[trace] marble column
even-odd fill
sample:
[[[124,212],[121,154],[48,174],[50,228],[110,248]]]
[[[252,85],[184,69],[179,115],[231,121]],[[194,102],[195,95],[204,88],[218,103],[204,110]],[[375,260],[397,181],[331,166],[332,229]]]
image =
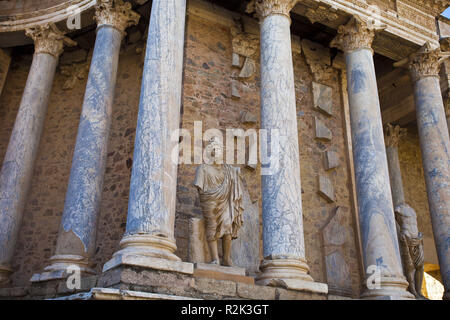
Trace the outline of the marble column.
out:
[[[104,272],[120,264],[126,264],[125,259],[132,257],[138,257],[134,264],[139,264],[146,260],[145,266],[160,259],[165,259],[164,265],[174,265],[183,267],[179,257],[174,254],[176,246],[174,233],[178,158],[172,160],[172,154],[178,154],[178,140],[174,141],[170,137],[179,128],[180,120],[184,43],[186,6],[186,0],[153,0],[149,28],[136,133],[127,220],[126,232],[120,243],[121,249],[115,253],[112,259],[103,268]]]
[[[137,23],[139,19],[139,15],[131,10],[131,3],[120,0],[108,1],[103,0],[98,2],[95,13],[95,19],[97,23],[97,34],[84,99],[75,147],[63,214],[55,252],[51,259],[51,265],[45,268],[44,273],[40,275],[34,275],[31,281],[36,281],[48,279],[48,272],[57,277],[63,277],[68,266],[78,265],[82,272],[89,273],[93,272],[89,267],[89,259],[93,254],[95,243],[96,230],[103,189],[103,184],[114,94],[121,42],[126,28]]]
[[[35,50],[32,63],[18,112],[8,146],[0,175],[0,283],[6,282],[13,271],[10,266],[20,227],[28,190],[30,186],[34,164],[37,154],[53,81],[59,57],[63,50],[64,43],[74,45],[72,41],[64,36],[54,25],[46,25],[26,30],[26,35],[34,40]]]
[[[417,122],[426,184],[433,231],[437,252],[443,284],[445,289],[444,298],[450,300],[450,150],[449,135],[440,85],[439,68],[444,59],[450,57],[449,53],[442,53],[440,48],[434,48],[427,42],[419,51],[413,54],[405,60],[395,64],[399,66],[405,64],[409,67],[414,84]]]
[[[351,125],[357,194],[364,262],[364,267],[366,274],[366,289],[361,297],[370,299],[385,298],[397,299],[406,298],[415,298],[407,291],[408,283],[403,274],[396,229],[386,153],[381,116],[376,77],[373,58],[373,51],[371,47],[376,31],[383,28],[364,22],[358,17],[352,17],[346,25],[339,27],[337,37],[332,41],[331,46],[344,50],[346,62]]]
[[[392,196],[394,209],[401,205],[405,204],[405,198],[403,189],[403,185],[398,153],[398,145],[399,141],[402,137],[406,135],[407,130],[398,126],[394,126],[390,124],[388,124],[385,131],[385,142],[389,173]]]
[[[327,292],[327,285],[315,283],[308,273],[309,269],[305,256],[305,247],[303,229],[303,221],[300,174],[300,167],[296,105],[290,27],[291,21],[289,13],[298,1],[291,0],[263,0],[256,3],[256,10],[260,20],[261,58],[261,127],[270,134],[276,130],[279,135],[279,152],[271,157],[279,157],[279,167],[269,174],[262,176],[263,253],[264,257],[261,267],[262,273],[257,279],[257,284],[281,286],[293,289],[309,289],[315,291]]]

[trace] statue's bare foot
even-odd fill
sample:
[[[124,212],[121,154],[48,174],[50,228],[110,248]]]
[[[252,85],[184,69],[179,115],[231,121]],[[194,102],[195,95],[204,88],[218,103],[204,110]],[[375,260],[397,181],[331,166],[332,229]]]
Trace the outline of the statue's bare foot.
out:
[[[210,264],[219,265],[220,264],[219,260],[215,259],[211,261]]]
[[[233,264],[231,260],[229,259],[225,259],[223,262],[223,266],[233,267]]]

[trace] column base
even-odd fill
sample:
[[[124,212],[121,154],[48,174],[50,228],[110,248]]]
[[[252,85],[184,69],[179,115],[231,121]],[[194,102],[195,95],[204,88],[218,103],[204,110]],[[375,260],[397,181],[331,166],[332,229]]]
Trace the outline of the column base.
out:
[[[380,289],[367,289],[360,297],[361,299],[374,300],[396,300],[415,299],[415,296],[408,291],[407,290],[409,283],[404,279],[397,278],[391,277],[383,277],[380,282]]]
[[[4,265],[0,265],[0,285],[5,285],[9,283],[10,281],[10,276],[13,272],[13,270],[11,268]]]
[[[328,286],[322,283],[314,282],[313,278],[308,274],[309,268],[305,260],[295,259],[276,259],[272,260],[264,260],[261,265],[262,274],[257,277],[256,284],[261,285],[280,287],[293,290],[314,292],[317,293],[328,293]]]
[[[444,292],[442,299],[443,300],[449,300],[450,302],[450,291],[445,291],[447,292]]]
[[[175,240],[173,240],[163,237],[146,234],[135,234],[124,236],[120,243],[121,249],[113,255],[130,255],[150,257],[169,260],[174,261],[182,261],[179,257],[174,254],[176,247]]]
[[[120,242],[121,249],[114,254],[111,260],[110,260],[104,265],[102,273],[121,265],[137,266],[152,269],[170,271],[191,274],[193,273],[193,264],[182,262],[180,258],[174,254],[176,247],[175,240],[171,240],[167,238],[163,237],[146,234],[136,234],[132,235],[126,235]]]
[[[87,258],[79,255],[55,255],[50,258],[51,265],[45,267],[43,272],[39,274],[34,274],[30,280],[32,282],[39,282],[52,280],[57,279],[62,279],[66,278],[74,273],[74,267],[79,267],[81,274],[94,275],[97,273],[92,269],[88,267],[89,263]]]

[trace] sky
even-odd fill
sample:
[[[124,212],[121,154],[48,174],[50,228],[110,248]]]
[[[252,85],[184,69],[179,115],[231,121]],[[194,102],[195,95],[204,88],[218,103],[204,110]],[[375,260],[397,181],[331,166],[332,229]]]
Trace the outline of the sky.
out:
[[[450,18],[450,7],[446,9],[442,15],[443,15],[447,18]]]

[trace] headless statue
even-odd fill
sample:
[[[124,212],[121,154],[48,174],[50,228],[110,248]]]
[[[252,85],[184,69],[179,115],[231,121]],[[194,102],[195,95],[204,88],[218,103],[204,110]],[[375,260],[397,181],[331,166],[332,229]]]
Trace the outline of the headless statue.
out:
[[[239,230],[243,223],[243,209],[242,205],[243,193],[243,187],[240,175],[240,169],[226,164],[218,164],[216,159],[221,159],[223,154],[222,145],[212,140],[207,147],[214,149],[209,162],[213,164],[203,164],[198,167],[194,184],[197,188],[204,218],[205,218],[206,236],[210,253],[212,259],[211,264],[220,264],[218,253],[218,241],[222,238],[223,258],[222,265],[227,266],[232,266],[231,251],[231,245],[232,239],[236,239]]]
[[[424,268],[423,238],[422,233],[418,231],[416,213],[413,208],[406,204],[402,204],[395,208],[395,214],[397,225],[400,248],[404,270],[409,286],[409,290],[417,299],[426,299],[421,293],[422,287]]]

